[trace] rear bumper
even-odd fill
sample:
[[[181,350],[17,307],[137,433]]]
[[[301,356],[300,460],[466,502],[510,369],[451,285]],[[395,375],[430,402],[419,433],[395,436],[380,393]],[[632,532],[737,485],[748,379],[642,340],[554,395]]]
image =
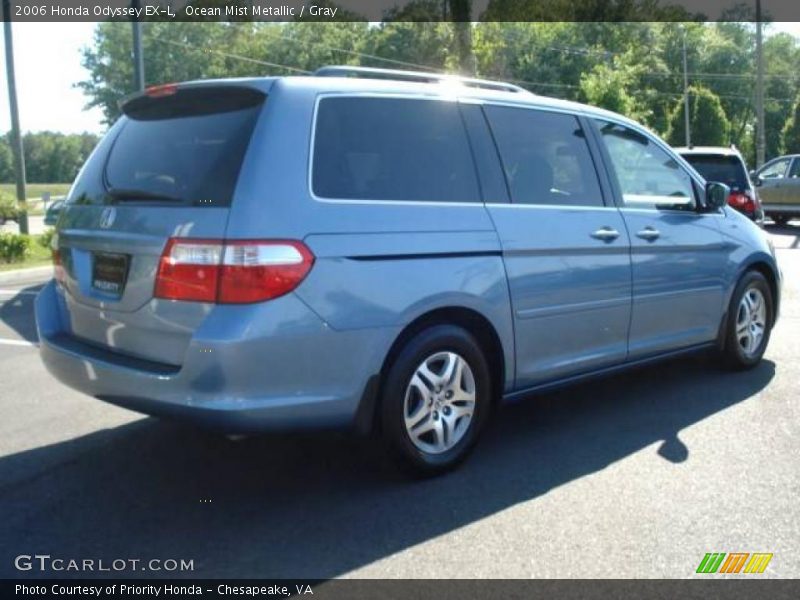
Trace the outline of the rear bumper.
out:
[[[104,401],[147,414],[174,418],[230,433],[317,428],[346,427],[353,424],[370,378],[380,370],[380,363],[396,332],[393,328],[335,331],[295,296],[291,294],[264,304],[215,307],[192,337],[181,367],[149,362],[88,344],[73,337],[58,304],[63,302],[62,292],[51,281],[36,298],[36,317],[40,340],[40,353],[47,370],[65,385]]]

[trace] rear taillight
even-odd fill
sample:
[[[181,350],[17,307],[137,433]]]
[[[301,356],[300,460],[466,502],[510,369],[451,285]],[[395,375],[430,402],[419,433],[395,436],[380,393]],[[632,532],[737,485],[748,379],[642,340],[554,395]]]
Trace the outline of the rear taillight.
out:
[[[262,301],[281,296],[295,289],[306,276],[313,265],[314,258],[310,250],[302,242],[290,241],[230,241],[225,244],[218,299],[222,303],[245,303]]]
[[[302,242],[285,240],[197,240],[182,238],[170,238],[160,259],[154,294],[157,298],[220,303],[251,303],[264,301],[289,293],[297,287],[309,272],[314,262],[313,254]]]
[[[183,240],[179,238],[170,238],[160,259],[154,294],[157,298],[207,302],[216,302],[220,265],[223,248],[222,242],[217,240]]]
[[[63,283],[65,279],[65,274],[62,259],[61,252],[58,246],[58,234],[54,233],[51,239],[51,254],[54,272],[54,277],[57,282]]]
[[[65,278],[64,275],[64,270],[62,262],[60,250],[54,249],[52,252],[52,259],[54,271],[54,277],[57,282],[63,283]]]
[[[755,213],[755,203],[752,197],[748,193],[733,192],[729,195],[728,202],[729,205],[743,212],[750,213]]]

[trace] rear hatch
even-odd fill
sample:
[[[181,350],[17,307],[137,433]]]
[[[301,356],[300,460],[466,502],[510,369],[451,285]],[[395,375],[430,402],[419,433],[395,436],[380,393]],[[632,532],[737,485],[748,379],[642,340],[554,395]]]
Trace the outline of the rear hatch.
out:
[[[123,104],[123,114],[91,155],[71,189],[58,226],[58,250],[62,261],[71,334],[79,339],[123,354],[179,366],[192,335],[212,306],[208,304],[154,299],[154,287],[160,257],[170,237],[223,239],[239,173],[266,95],[262,91],[241,85],[194,85],[184,86],[160,86]]]
[[[756,193],[750,182],[743,160],[737,155],[707,153],[709,154],[691,153],[683,156],[707,181],[724,183],[730,188],[729,205],[749,215],[754,214],[759,203]]]

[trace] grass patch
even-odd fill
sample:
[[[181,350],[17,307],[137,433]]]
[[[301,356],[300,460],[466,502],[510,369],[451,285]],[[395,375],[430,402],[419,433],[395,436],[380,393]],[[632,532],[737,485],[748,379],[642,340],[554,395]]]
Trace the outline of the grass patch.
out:
[[[35,267],[51,264],[51,253],[50,249],[42,246],[39,242],[40,235],[31,236],[31,242],[29,251],[23,260],[9,263],[4,262],[0,262],[0,272],[5,271]]]
[[[26,194],[28,202],[39,202],[43,192],[50,192],[52,198],[66,195],[71,185],[70,183],[28,183],[26,186]],[[0,183],[0,193],[4,192],[10,194],[16,199],[16,188],[14,183]]]
[[[70,183],[37,183],[26,185],[28,216],[43,216],[45,212],[41,199],[43,192],[50,192],[51,198],[51,202],[60,197],[66,196],[71,185]],[[16,188],[14,183],[0,183],[0,196],[5,196],[16,200]]]

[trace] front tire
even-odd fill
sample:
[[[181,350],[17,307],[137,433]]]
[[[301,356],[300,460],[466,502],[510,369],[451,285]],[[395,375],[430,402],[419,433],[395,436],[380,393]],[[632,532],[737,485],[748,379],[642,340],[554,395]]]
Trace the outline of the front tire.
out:
[[[753,368],[760,362],[767,347],[774,319],[772,293],[766,278],[759,272],[749,271],[742,278],[734,291],[728,313],[723,357],[726,364],[733,369],[740,370]]]
[[[407,342],[390,366],[382,388],[381,411],[382,434],[390,452],[402,468],[420,476],[431,476],[445,472],[463,461],[475,445],[490,409],[493,390],[489,367],[480,345],[470,333],[459,327],[451,325],[435,325],[417,334]]]

